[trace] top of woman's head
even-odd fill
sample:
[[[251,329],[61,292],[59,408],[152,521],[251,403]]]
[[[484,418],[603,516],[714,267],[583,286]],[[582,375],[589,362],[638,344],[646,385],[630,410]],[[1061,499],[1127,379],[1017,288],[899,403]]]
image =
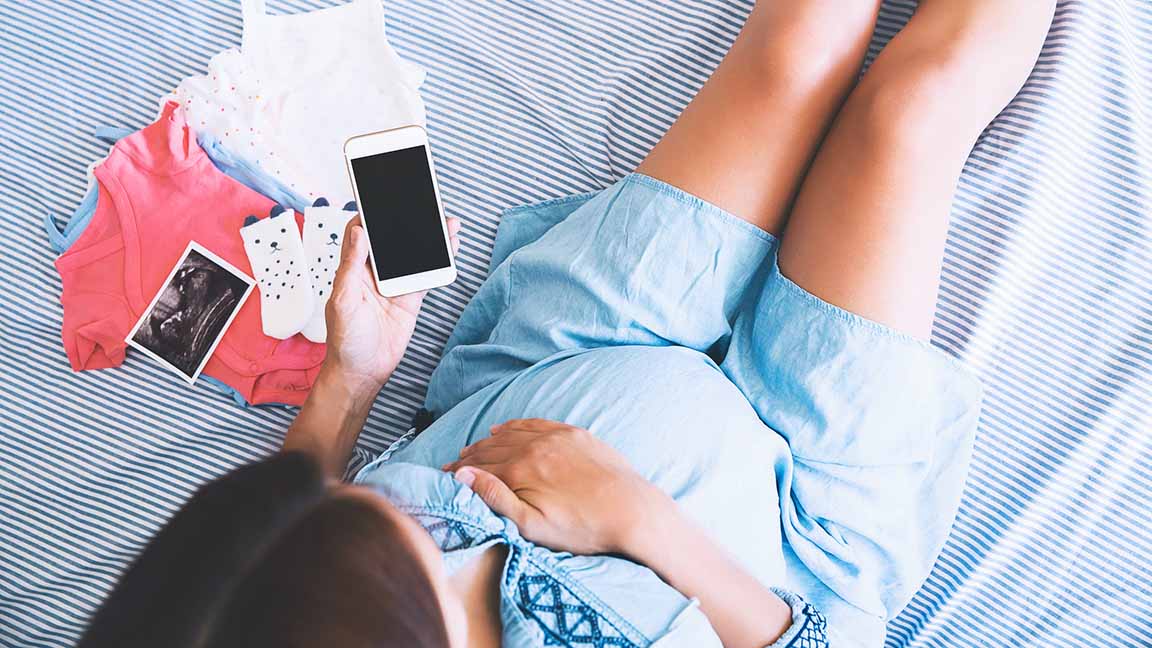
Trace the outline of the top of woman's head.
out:
[[[317,464],[305,454],[286,453],[239,469],[201,488],[192,499],[164,526],[125,574],[96,614],[80,644],[81,648],[140,646],[178,648],[230,646],[448,647],[449,639],[433,576],[398,511],[389,513],[385,505],[340,489],[329,489]]]

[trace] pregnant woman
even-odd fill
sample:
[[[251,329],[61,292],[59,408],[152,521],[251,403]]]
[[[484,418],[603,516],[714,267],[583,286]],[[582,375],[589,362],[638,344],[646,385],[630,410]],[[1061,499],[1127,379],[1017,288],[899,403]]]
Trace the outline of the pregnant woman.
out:
[[[503,217],[488,278],[465,310],[429,386],[426,405],[435,421],[395,445],[346,483],[338,482],[374,398],[399,362],[413,330],[422,296],[382,299],[374,291],[363,231],[351,226],[329,313],[330,345],[320,378],[285,439],[284,452],[208,484],[172,519],[124,576],[89,627],[84,646],[332,646],[336,647],[633,646],[878,646],[886,626],[927,576],[957,510],[979,411],[981,386],[961,365],[929,343],[951,197],[968,152],[984,127],[1018,91],[1034,63],[1053,13],[1053,0],[927,0],[861,79],[857,74],[877,15],[878,0],[795,0],[758,4],[725,61],[635,173],[599,192],[512,210]]]

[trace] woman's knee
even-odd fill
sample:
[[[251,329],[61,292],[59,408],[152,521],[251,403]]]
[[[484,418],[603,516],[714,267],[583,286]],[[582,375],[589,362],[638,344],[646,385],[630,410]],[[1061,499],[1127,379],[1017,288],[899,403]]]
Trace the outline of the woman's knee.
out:
[[[744,41],[749,45],[750,69],[767,90],[795,89],[801,91],[810,88],[824,86],[832,79],[848,87],[857,77],[874,29],[879,0],[815,0],[808,2],[760,2],[748,20]]]
[[[968,45],[963,43],[905,44],[899,56],[877,61],[850,97],[845,110],[845,118],[853,120],[853,128],[873,145],[909,152],[923,151],[928,154],[939,155],[952,151],[965,156],[979,135],[1016,94],[1028,75],[1026,71],[1013,78],[1004,78],[1012,73],[1006,70],[998,80],[989,78],[994,72],[970,55]]]
[[[843,119],[850,122],[849,129],[867,143],[869,150],[893,148],[905,151],[938,148],[952,141],[958,142],[970,139],[977,120],[959,105],[951,85],[947,66],[934,61],[922,60],[901,70],[899,74],[874,76],[856,88],[845,108]]]
[[[1045,8],[1051,0],[1029,0],[1028,8],[1036,14],[1031,21],[1005,26],[954,14],[971,9],[966,3],[931,3],[884,49],[849,101],[861,107],[864,126],[886,141],[895,141],[909,146],[941,144],[951,141],[971,144],[992,119],[1009,104],[1027,80],[1041,48],[1052,14]]]

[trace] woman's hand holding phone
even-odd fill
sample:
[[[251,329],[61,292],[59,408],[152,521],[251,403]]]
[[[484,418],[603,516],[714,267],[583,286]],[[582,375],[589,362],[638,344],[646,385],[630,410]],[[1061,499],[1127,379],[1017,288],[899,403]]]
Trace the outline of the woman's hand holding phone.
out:
[[[368,264],[368,239],[357,217],[347,224],[341,260],[327,307],[327,356],[304,405],[286,434],[283,445],[284,450],[305,452],[316,458],[331,478],[340,478],[377,394],[399,364],[413,333],[425,291],[388,298],[380,295]],[[458,250],[459,219],[447,220],[453,254]]]
[[[411,338],[426,291],[391,297],[381,296],[377,289],[373,273],[369,265],[369,240],[358,218],[353,218],[346,227],[342,256],[326,311],[328,334],[325,369],[340,376],[350,389],[376,394],[388,379],[399,363]],[[453,254],[458,251],[461,222],[456,218],[448,218],[447,223]]]

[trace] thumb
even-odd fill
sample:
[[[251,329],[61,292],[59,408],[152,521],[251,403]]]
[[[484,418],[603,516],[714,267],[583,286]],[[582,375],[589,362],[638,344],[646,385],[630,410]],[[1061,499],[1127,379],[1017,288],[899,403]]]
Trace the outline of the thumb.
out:
[[[349,298],[355,295],[359,283],[359,272],[366,268],[366,260],[368,253],[367,237],[357,220],[353,218],[346,227],[341,253],[340,263],[335,274],[330,298],[325,311],[326,317],[332,312],[346,314],[360,302],[359,298]],[[329,329],[333,328],[333,321],[328,322]]]
[[[368,243],[366,234],[363,228],[355,218],[349,224],[345,233],[344,242],[338,274],[343,275],[353,269],[364,266],[368,257]]]
[[[468,486],[495,512],[510,519],[518,525],[523,522],[524,504],[516,494],[501,480],[487,471],[469,466],[458,469],[454,475],[457,480]]]

